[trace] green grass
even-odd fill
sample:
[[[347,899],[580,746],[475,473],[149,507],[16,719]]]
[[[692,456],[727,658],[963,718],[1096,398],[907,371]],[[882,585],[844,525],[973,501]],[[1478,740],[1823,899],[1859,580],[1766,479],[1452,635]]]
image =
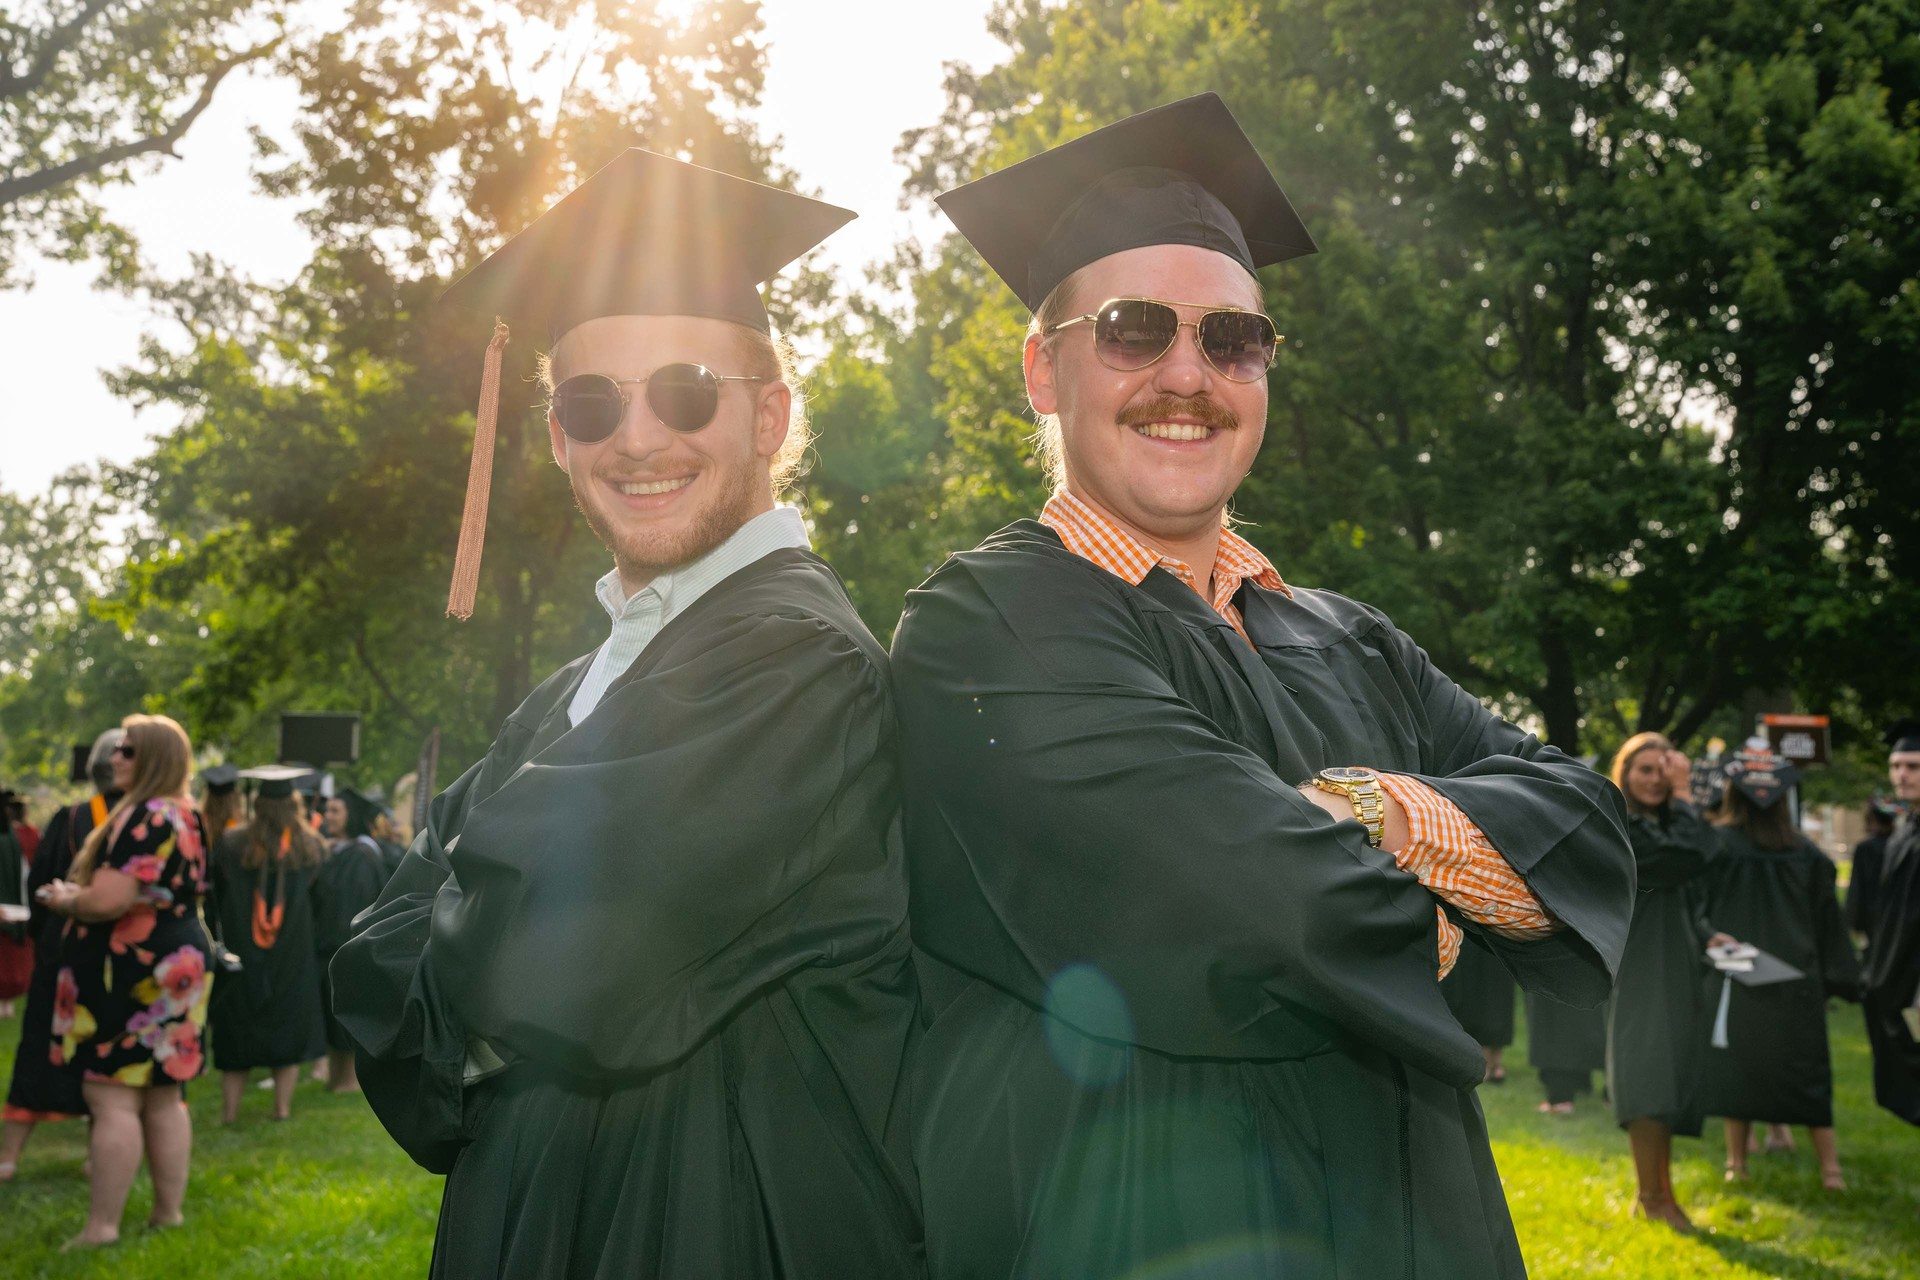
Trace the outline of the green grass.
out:
[[[1838,1197],[1822,1190],[1803,1132],[1797,1154],[1753,1157],[1753,1181],[1731,1190],[1719,1179],[1723,1152],[1717,1121],[1701,1141],[1677,1141],[1676,1181],[1682,1201],[1708,1233],[1691,1239],[1628,1218],[1633,1191],[1625,1140],[1597,1101],[1585,1098],[1572,1119],[1540,1116],[1533,1110],[1541,1095],[1519,1045],[1508,1057],[1510,1084],[1482,1092],[1514,1216],[1534,1280],[1596,1277],[1827,1280],[1904,1280],[1920,1274],[1920,1134],[1871,1105],[1868,1055],[1856,1007],[1836,1006],[1832,1014],[1841,1150],[1854,1189]],[[188,1277],[419,1277],[426,1273],[441,1180],[416,1169],[390,1142],[359,1098],[328,1096],[320,1086],[302,1083],[291,1122],[271,1123],[267,1093],[250,1089],[238,1128],[217,1125],[217,1081],[203,1078],[190,1089],[197,1139],[186,1229],[148,1236],[137,1231],[151,1200],[143,1173],[127,1211],[128,1233],[120,1246],[94,1254],[61,1256],[57,1247],[80,1225],[84,1211],[83,1136],[78,1123],[47,1127],[34,1135],[17,1182],[0,1188],[0,1275],[170,1280]],[[0,1025],[0,1074],[10,1071],[15,1023]]]

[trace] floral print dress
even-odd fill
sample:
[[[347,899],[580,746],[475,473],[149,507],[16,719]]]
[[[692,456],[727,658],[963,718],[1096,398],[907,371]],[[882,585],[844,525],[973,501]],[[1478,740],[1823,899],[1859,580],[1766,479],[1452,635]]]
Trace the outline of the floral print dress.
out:
[[[140,886],[135,904],[119,919],[99,922],[67,921],[60,943],[50,1053],[53,1065],[79,1068],[85,1079],[142,1087],[183,1082],[199,1074],[204,1064],[203,1041],[212,979],[208,967],[209,945],[198,911],[207,880],[207,858],[200,818],[189,804],[157,797],[117,821],[99,863],[132,876]]]

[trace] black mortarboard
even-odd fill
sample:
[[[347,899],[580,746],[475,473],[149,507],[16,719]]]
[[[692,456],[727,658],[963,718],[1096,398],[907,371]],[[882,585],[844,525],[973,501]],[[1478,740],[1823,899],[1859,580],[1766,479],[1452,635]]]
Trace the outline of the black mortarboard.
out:
[[[506,319],[507,324],[554,339],[585,320],[614,315],[693,315],[729,321],[765,332],[771,327],[757,288],[857,215],[844,208],[635,147],[616,157],[454,284],[442,299],[449,305]]]
[[[346,805],[347,811],[346,835],[351,836],[370,834],[372,823],[380,810],[380,806],[366,795],[356,789],[350,787],[341,789],[338,793]]]
[[[771,328],[758,288],[855,216],[847,209],[635,147],[614,159],[457,281],[441,299],[447,305],[497,317],[484,363],[473,451],[447,610],[457,619],[470,617],[477,591],[497,421],[500,366],[510,324],[540,334],[549,345],[580,322],[613,315],[688,315],[728,321],[765,333]]]
[[[1909,753],[1920,752],[1920,719],[1908,717],[1896,721],[1885,731],[1884,738],[1891,753]]]
[[[936,201],[985,260],[1033,311],[1060,282],[1080,268],[1119,251],[1157,244],[1193,245],[1222,252],[1251,271],[1316,251],[1317,246],[1245,132],[1217,94],[1204,94],[1145,111],[940,195]]]
[[[293,796],[296,782],[311,776],[311,771],[297,766],[277,765],[267,765],[240,770],[238,776],[258,782],[257,795],[263,799],[284,799]]]
[[[208,794],[223,794],[231,792],[237,784],[241,775],[237,767],[230,764],[218,764],[202,771],[201,776],[206,785]]]
[[[1748,751],[1741,753],[1723,767],[1722,771],[1726,784],[1739,790],[1756,809],[1768,809],[1778,802],[1797,784],[1799,773],[1796,767],[1783,757],[1769,753]]]

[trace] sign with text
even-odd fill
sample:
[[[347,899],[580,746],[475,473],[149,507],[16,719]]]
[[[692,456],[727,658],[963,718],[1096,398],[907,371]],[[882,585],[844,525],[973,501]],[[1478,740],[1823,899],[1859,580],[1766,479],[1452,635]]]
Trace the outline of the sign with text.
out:
[[[1761,718],[1770,749],[1797,765],[1829,764],[1830,731],[1828,715],[1766,714]]]

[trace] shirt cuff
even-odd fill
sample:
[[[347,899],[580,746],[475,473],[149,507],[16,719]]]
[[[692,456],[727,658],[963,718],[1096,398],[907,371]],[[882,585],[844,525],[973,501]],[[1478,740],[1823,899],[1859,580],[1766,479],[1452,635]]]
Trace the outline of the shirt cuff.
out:
[[[1522,940],[1545,938],[1559,927],[1524,882],[1464,811],[1428,784],[1405,774],[1380,774],[1381,787],[1401,806],[1408,824],[1408,842],[1394,855],[1399,866],[1470,920],[1503,935]],[[1443,961],[1447,929],[1459,930],[1445,921],[1442,932]]]

